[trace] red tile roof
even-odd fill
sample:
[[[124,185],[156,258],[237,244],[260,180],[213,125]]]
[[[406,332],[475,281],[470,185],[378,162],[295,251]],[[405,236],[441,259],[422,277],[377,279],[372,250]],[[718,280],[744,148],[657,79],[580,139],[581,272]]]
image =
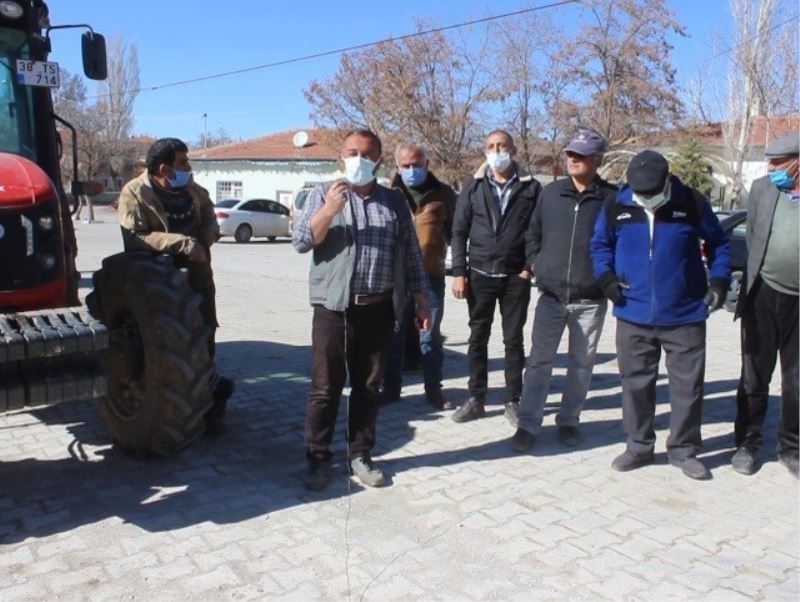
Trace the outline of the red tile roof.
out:
[[[791,132],[800,130],[800,113],[782,115],[764,116],[756,116],[751,123],[749,141],[754,147],[762,147],[780,136]],[[719,123],[709,123],[701,126],[693,132],[692,136],[697,138],[708,144],[724,144],[723,127],[727,124]],[[733,124],[733,134],[735,138],[739,130],[738,124]],[[676,132],[675,138],[679,139],[686,136],[683,132]]]
[[[251,139],[222,145],[204,150],[195,150],[190,153],[190,159],[206,159],[229,160],[243,159],[268,160],[321,160],[334,161],[338,159],[341,153],[337,142],[333,142],[339,138],[332,130],[320,128],[298,128]],[[304,130],[308,135],[308,141],[303,147],[296,147],[293,143],[293,139],[296,133]]]

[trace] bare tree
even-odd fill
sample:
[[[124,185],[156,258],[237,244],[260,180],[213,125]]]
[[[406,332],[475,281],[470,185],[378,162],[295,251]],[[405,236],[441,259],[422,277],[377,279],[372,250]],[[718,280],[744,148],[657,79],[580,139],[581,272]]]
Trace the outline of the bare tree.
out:
[[[629,144],[646,134],[666,129],[679,118],[683,110],[670,57],[672,47],[667,37],[670,32],[685,35],[684,29],[664,0],[585,0],[587,23],[581,28],[581,44],[564,40],[562,47],[571,49],[560,57],[561,68],[574,78],[575,84],[569,92],[576,103],[581,125],[595,130],[607,139],[611,148]]]
[[[798,32],[797,17],[786,17],[793,12],[788,1],[774,0],[730,0],[733,27],[730,37],[731,48],[728,75],[728,117],[723,127],[723,139],[727,152],[733,179],[731,203],[736,204],[744,192],[742,177],[744,164],[752,149],[753,125],[759,116],[769,124],[771,116],[798,110],[798,81],[796,52]]]
[[[217,129],[215,133],[201,133],[191,145],[192,149],[202,149],[209,148],[233,142],[233,138],[229,134],[225,128],[220,126]]]
[[[133,108],[140,84],[137,48],[135,44],[127,44],[121,35],[113,37],[108,46],[108,78],[100,83],[98,87],[99,96],[94,109],[97,113],[102,124],[102,138],[106,148],[109,174],[113,177],[118,176],[126,164],[130,162],[128,155],[131,147],[127,142],[133,125]]]
[[[387,148],[403,139],[414,140],[426,146],[432,163],[440,176],[455,183],[472,169],[483,132],[482,112],[487,105],[498,98],[487,62],[486,37],[473,44],[464,36],[449,37],[440,32],[399,41],[388,41],[368,50],[343,55],[337,74],[325,81],[312,80],[304,94],[312,106],[311,118],[319,125],[328,125],[340,130],[357,126],[370,128],[381,136]]]
[[[518,151],[517,160],[533,172],[536,162],[543,156],[552,157],[552,144],[558,145],[563,132],[562,123],[556,118],[562,109],[563,93],[566,83],[558,71],[551,71],[552,62],[550,58],[557,50],[554,43],[559,39],[559,31],[548,17],[537,16],[514,21],[489,30],[489,37],[501,40],[501,48],[495,68],[503,97],[501,103],[509,132],[514,136]],[[556,150],[556,161],[561,149]]]
[[[96,175],[101,162],[106,157],[107,147],[104,142],[103,123],[94,107],[88,104],[86,99],[87,89],[83,78],[76,74],[71,74],[63,68],[60,71],[61,86],[54,90],[53,100],[55,112],[75,127],[78,153],[78,174],[74,174],[72,157],[73,153],[72,134],[69,130],[61,130],[62,144],[61,170],[65,183],[73,179],[89,179]]]

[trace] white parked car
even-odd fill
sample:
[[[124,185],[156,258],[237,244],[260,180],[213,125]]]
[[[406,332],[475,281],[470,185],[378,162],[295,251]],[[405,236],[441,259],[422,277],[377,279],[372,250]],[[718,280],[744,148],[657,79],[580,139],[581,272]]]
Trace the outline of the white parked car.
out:
[[[215,206],[215,215],[220,228],[221,236],[233,236],[236,242],[245,243],[254,237],[265,237],[270,241],[274,241],[278,237],[290,237],[290,212],[288,208],[275,201],[266,199],[226,199],[217,202]]]

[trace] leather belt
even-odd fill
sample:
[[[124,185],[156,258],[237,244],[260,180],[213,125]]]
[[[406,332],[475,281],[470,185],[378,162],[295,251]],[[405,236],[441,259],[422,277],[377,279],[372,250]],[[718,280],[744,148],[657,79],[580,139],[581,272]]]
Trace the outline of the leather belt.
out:
[[[393,291],[389,290],[380,293],[370,294],[356,294],[351,296],[350,304],[357,306],[370,305],[386,301],[392,299]]]

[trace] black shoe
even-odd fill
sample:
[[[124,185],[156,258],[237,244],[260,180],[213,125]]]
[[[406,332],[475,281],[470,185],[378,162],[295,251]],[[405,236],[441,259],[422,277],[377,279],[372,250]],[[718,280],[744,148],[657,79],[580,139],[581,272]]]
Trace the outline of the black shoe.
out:
[[[380,393],[380,405],[383,406],[399,401],[401,396],[401,391],[398,389],[383,389]]]
[[[205,435],[211,437],[218,437],[224,435],[228,432],[228,428],[224,418],[214,419],[205,418],[206,427],[205,430]]]
[[[226,434],[228,430],[225,420],[227,402],[235,390],[235,383],[233,380],[223,376],[219,376],[213,386],[211,393],[213,402],[211,407],[206,413],[204,417],[206,427],[205,434],[214,437]]]
[[[505,407],[504,416],[511,426],[516,428],[518,425],[518,415],[519,401],[510,401],[505,403]]]
[[[535,435],[521,428],[518,428],[510,440],[512,450],[521,453],[528,452],[535,440]]]
[[[220,375],[217,380],[212,389],[212,398],[215,404],[222,404],[226,403],[233,393],[235,389],[235,381],[227,377]]]
[[[471,421],[485,416],[485,410],[483,401],[480,401],[474,398],[470,398],[452,414],[452,419],[454,422],[461,423]]]
[[[682,460],[678,459],[669,458],[669,464],[679,468],[682,470],[683,474],[690,478],[698,480],[706,480],[711,478],[711,474],[710,472],[701,461],[694,457],[688,457]]]
[[[327,460],[322,460],[318,461],[309,461],[308,470],[304,482],[307,489],[314,491],[319,491],[325,488],[328,484],[330,480],[331,462]]]
[[[580,441],[579,436],[578,428],[573,426],[560,426],[558,429],[558,437],[563,444],[570,447],[577,447]]]
[[[796,478],[798,478],[798,454],[790,452],[778,452],[778,461],[785,466],[792,475]]]
[[[439,410],[454,410],[455,406],[452,401],[448,400],[442,392],[437,393],[439,394],[433,395],[426,395],[426,401],[433,406]]]
[[[744,444],[739,447],[731,460],[731,465],[736,472],[746,475],[753,475],[756,471],[756,452],[757,448],[756,447]]]
[[[372,460],[370,456],[363,456],[352,459],[350,463],[350,468],[351,474],[355,475],[365,486],[372,487],[379,487],[385,484],[385,478],[382,472]]]
[[[654,454],[636,454],[627,450],[615,458],[612,463],[612,468],[619,472],[625,472],[643,467],[654,462]]]

